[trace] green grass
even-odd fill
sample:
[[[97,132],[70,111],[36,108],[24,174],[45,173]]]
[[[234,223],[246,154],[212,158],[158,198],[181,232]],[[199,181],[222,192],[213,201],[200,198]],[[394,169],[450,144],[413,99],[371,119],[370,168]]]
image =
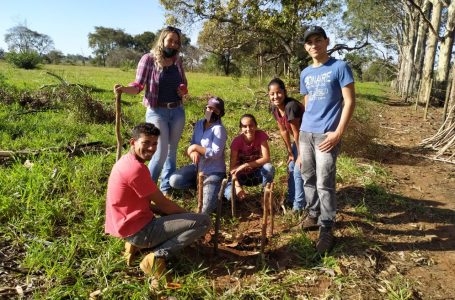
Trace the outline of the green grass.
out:
[[[287,233],[291,237],[282,245],[297,255],[299,263],[295,268],[281,273],[269,268],[260,269],[250,276],[237,278],[239,285],[217,287],[217,278],[207,266],[188,259],[179,259],[173,263],[176,279],[185,287],[179,290],[164,290],[158,294],[150,293],[147,282],[137,268],[126,268],[121,256],[123,244],[120,240],[104,235],[104,210],[107,179],[115,159],[114,123],[95,123],[82,120],[64,105],[57,105],[57,109],[33,112],[16,102],[8,104],[0,102],[0,150],[44,150],[39,154],[18,157],[0,165],[0,235],[4,237],[4,242],[15,247],[23,255],[13,258],[15,263],[27,269],[31,278],[38,278],[37,288],[33,293],[34,298],[63,299],[87,299],[92,291],[101,290],[103,299],[140,299],[174,296],[180,299],[292,299],[305,293],[299,287],[308,275],[317,272],[314,267],[336,268],[339,262],[335,256],[320,258],[311,239],[302,233]],[[265,95],[266,83],[260,84],[257,79],[224,77],[198,73],[187,73],[191,97],[186,102],[187,125],[178,150],[178,166],[188,163],[188,158],[183,155],[191,136],[190,124],[201,118],[207,95],[217,95],[226,100],[226,116],[223,120],[228,132],[228,144],[239,131],[238,126],[239,117],[245,113],[252,113],[257,117],[260,128],[271,134],[271,160],[277,168],[277,179],[286,175],[286,153],[274,120],[268,110],[268,100]],[[119,69],[75,66],[61,66],[45,65],[37,70],[14,69],[0,60],[0,81],[3,87],[13,87],[21,91],[37,91],[42,85],[59,84],[58,80],[45,72],[53,72],[70,83],[93,86],[97,90],[90,95],[107,106],[113,106],[114,96],[111,89],[115,82],[125,84],[133,81],[135,70],[123,71]],[[386,202],[394,200],[376,183],[388,176],[379,165],[369,164],[343,153],[338,160],[338,181],[344,185],[356,185],[364,188],[377,199]],[[362,82],[356,86],[361,95],[355,119],[367,123],[369,102],[385,96],[386,87]],[[126,122],[121,132],[126,139],[129,129],[135,124],[144,120],[145,110],[141,103],[142,96],[123,95],[123,109]],[[70,156],[65,146],[100,141],[103,149],[96,153],[89,153]],[[232,231],[238,227],[240,219],[223,219],[223,230]],[[356,207],[359,213],[368,216],[372,209],[367,203]],[[275,195],[280,195],[287,190],[284,184],[276,184]],[[184,205],[194,208],[196,204],[187,201]],[[332,289],[327,295],[339,293]]]

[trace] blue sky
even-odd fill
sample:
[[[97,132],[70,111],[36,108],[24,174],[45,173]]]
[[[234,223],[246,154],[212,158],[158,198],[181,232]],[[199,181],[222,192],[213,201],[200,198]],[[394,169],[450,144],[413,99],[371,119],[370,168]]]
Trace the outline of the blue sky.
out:
[[[92,55],[92,51],[88,46],[88,34],[94,31],[94,26],[101,26],[118,29],[122,29],[127,33],[133,35],[148,31],[155,32],[165,25],[165,9],[159,4],[159,0],[141,0],[129,1],[107,0],[10,0],[3,0],[0,7],[0,47],[7,51],[7,46],[4,39],[8,29],[20,24],[25,25],[30,29],[49,36],[53,39],[55,48],[66,54],[80,54],[86,56]],[[198,39],[196,30],[189,31],[182,28],[183,32],[190,36],[193,44]]]

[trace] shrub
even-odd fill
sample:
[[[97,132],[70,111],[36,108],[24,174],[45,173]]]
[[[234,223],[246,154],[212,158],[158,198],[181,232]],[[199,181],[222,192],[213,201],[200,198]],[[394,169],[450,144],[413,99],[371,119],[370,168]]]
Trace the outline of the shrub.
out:
[[[41,62],[41,58],[39,54],[35,51],[27,51],[25,52],[10,52],[5,55],[5,59],[10,63],[16,66],[17,67],[25,69],[32,69],[36,68],[39,63]]]

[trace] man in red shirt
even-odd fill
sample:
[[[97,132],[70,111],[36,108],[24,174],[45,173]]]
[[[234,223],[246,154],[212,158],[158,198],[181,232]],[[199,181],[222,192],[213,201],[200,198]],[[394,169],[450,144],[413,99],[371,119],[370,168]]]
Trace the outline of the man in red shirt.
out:
[[[157,148],[160,130],[151,123],[142,123],[133,128],[130,141],[131,149],[114,165],[110,175],[107,190],[105,232],[113,236],[125,239],[125,257],[127,265],[131,265],[135,252],[141,248],[152,248],[152,252],[144,257],[139,267],[148,275],[159,277],[165,273],[165,263],[166,259],[205,234],[210,226],[210,220],[207,215],[190,213],[165,197],[152,180],[145,162],[151,159]],[[159,213],[161,217],[155,217],[154,212]]]

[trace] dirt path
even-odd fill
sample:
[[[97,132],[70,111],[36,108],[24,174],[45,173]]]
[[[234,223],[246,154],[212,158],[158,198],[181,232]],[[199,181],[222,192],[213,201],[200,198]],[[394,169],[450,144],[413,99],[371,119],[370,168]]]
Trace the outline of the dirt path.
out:
[[[393,182],[388,186],[388,192],[392,195],[396,195],[400,200],[408,203],[404,203],[405,210],[389,211],[388,215],[382,216],[383,226],[379,229],[386,235],[382,241],[383,245],[390,255],[391,261],[395,261],[397,266],[405,277],[415,283],[415,288],[419,293],[415,297],[420,297],[424,299],[455,299],[455,165],[435,161],[420,157],[424,155],[431,157],[432,153],[424,153],[418,147],[418,143],[424,138],[432,136],[437,130],[440,124],[441,110],[430,110],[428,121],[423,121],[421,108],[416,112],[413,106],[400,106],[393,102],[381,107],[377,114],[376,120],[378,128],[378,136],[377,141],[381,146],[381,162],[393,178]]]

